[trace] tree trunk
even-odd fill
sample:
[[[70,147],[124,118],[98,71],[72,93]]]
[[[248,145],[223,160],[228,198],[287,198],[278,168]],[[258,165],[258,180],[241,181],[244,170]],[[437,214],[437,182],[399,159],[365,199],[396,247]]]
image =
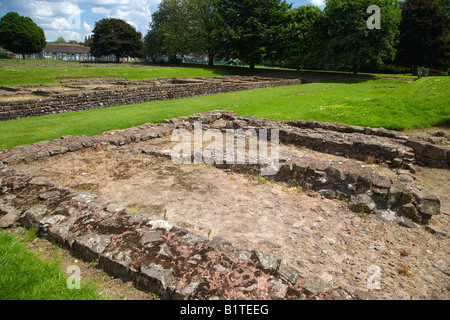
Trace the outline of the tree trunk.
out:
[[[250,61],[250,67],[249,65],[250,70],[254,70],[255,68],[255,61]]]
[[[353,75],[357,75],[359,70],[359,66],[356,64],[354,64],[353,69]]]
[[[211,53],[209,54],[208,55],[208,67],[214,67],[214,57],[215,55]]]

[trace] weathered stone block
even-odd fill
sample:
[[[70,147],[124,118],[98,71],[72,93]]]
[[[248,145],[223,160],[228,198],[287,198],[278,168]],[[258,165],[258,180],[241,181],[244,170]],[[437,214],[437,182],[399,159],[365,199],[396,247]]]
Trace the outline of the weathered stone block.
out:
[[[263,269],[270,271],[276,271],[278,267],[279,258],[278,260],[278,258],[260,251],[255,251],[257,257],[260,264]]]
[[[154,263],[149,264],[151,265],[146,266],[142,266],[139,274],[137,284],[140,289],[150,292],[158,294],[162,299],[168,299],[172,297],[168,289],[171,279],[173,273],[173,269],[166,269],[162,266]]]
[[[71,230],[73,225],[68,222],[64,222],[62,223],[49,228],[47,232],[47,238],[52,241],[53,241],[62,245],[68,245],[67,241],[69,236],[70,230]]]
[[[269,280],[269,294],[271,298],[276,300],[279,299],[284,299],[286,295],[289,286],[286,284],[280,279]]]
[[[337,167],[331,166],[325,170],[328,176],[332,177],[332,178],[342,182],[343,181],[346,179],[346,176],[343,170]]]
[[[196,279],[187,284],[181,289],[176,290],[174,293],[172,298],[175,300],[187,300],[191,299],[193,294],[197,289],[200,284],[205,280],[201,279]]]
[[[47,233],[49,227],[57,223],[66,219],[66,216],[62,215],[53,215],[42,218],[39,222],[39,231],[43,233]]]
[[[19,218],[20,217],[16,214],[12,213],[7,213],[7,214],[1,217],[0,220],[0,228],[9,228],[15,225]]]
[[[137,274],[137,270],[132,267],[131,265],[133,261],[126,253],[122,252],[108,252],[100,256],[99,264],[103,269],[104,271],[117,278],[131,281],[135,278]]]
[[[285,260],[282,260],[279,267],[278,273],[285,278],[291,283],[294,285],[295,285],[299,277],[301,277],[301,276],[300,272],[293,268],[289,266]]]
[[[304,289],[310,293],[312,294],[316,294],[324,292],[330,289],[330,285],[325,281],[321,278],[317,276],[309,276],[305,278],[304,285]]]
[[[20,217],[19,222],[27,228],[38,230],[39,226],[39,222],[44,216],[47,212],[48,208],[44,205],[37,205],[33,207],[32,207],[24,212],[24,214]]]
[[[140,243],[144,245],[148,244],[149,243],[159,241],[162,236],[164,233],[163,231],[159,230],[152,230],[150,231],[149,231],[144,234],[139,242]]]
[[[56,190],[54,191],[50,191],[44,192],[40,194],[39,195],[39,199],[42,200],[47,200],[60,195],[60,192]]]
[[[75,253],[81,258],[89,262],[92,261],[98,261],[101,255],[104,251],[111,241],[111,235],[102,235],[90,234],[81,236],[74,239],[72,246]]]
[[[440,147],[433,145],[427,145],[426,148],[426,153],[428,157],[434,160],[442,161],[446,161],[447,156],[446,151],[446,150]]]
[[[365,172],[359,176],[359,179],[366,188],[372,188],[373,184],[373,180],[371,174],[367,172]]]
[[[355,195],[350,197],[349,205],[349,209],[353,212],[358,213],[371,213],[376,208],[376,204],[369,195],[363,193],[361,194]]]
[[[441,204],[440,200],[438,197],[431,193],[426,190],[413,190],[412,193],[418,204],[419,211],[421,214],[428,215],[436,215],[440,214]]]
[[[332,200],[332,199],[336,198],[336,192],[334,190],[330,189],[322,189],[318,191],[319,194],[325,198],[328,199]]]
[[[68,150],[71,152],[80,151],[78,150],[82,149],[82,144],[79,142],[73,142],[75,143],[70,143],[68,146]]]

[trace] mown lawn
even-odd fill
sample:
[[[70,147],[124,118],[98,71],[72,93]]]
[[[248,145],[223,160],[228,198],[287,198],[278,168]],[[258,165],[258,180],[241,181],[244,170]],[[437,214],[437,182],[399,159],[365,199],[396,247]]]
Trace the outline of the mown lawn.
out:
[[[301,119],[306,120],[314,120],[324,122],[339,122],[354,125],[377,127],[383,127],[388,129],[401,130],[434,126],[450,126],[450,77],[435,77],[433,78],[423,78],[411,83],[401,81],[381,80],[372,80],[346,86],[339,86],[332,89],[314,92],[304,95],[271,99],[267,101],[254,102],[234,108],[236,113],[256,116],[289,120]]]
[[[97,66],[90,64],[67,63],[63,64],[51,64],[47,67],[29,67],[23,63],[21,67],[9,66],[0,67],[0,85],[10,86],[17,85],[57,84],[60,78],[104,77],[108,77],[125,78],[131,80],[136,80],[166,77],[224,76],[233,74],[228,69],[212,68],[203,68],[195,67],[191,68],[181,67],[164,67],[142,66]]]
[[[450,78],[446,77],[421,78],[413,83],[389,80],[371,80],[352,84],[347,81],[322,82],[318,83],[229,93],[210,96],[155,102],[62,114],[0,122],[0,149],[8,149],[18,145],[27,144],[61,137],[63,135],[95,135],[110,130],[127,128],[150,122],[157,123],[170,118],[189,115],[194,113],[219,109],[233,110],[240,115],[248,115],[285,120],[301,119],[328,122],[340,122],[353,125],[359,125],[401,130],[437,126],[450,126]]]
[[[81,289],[68,289],[67,284],[67,276],[61,270],[57,255],[50,261],[41,260],[37,255],[27,250],[24,244],[19,238],[0,231],[0,300],[104,300],[104,298],[98,295],[93,286],[81,283]]]

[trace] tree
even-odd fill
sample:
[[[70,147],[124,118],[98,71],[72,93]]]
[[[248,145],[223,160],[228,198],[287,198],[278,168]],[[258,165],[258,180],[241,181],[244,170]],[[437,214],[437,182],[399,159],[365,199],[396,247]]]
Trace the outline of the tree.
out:
[[[322,36],[324,50],[322,55],[325,63],[331,65],[335,68],[349,68],[353,69],[353,73],[357,74],[361,66],[371,66],[394,60],[399,33],[398,28],[401,17],[401,13],[398,0],[328,0],[324,9],[325,19],[325,32]],[[368,29],[367,22],[370,16],[367,12],[370,5],[377,5],[380,9],[381,29]]]
[[[215,57],[218,51],[218,43],[216,31],[218,27],[218,20],[215,7],[216,0],[162,0],[159,5],[157,10],[152,16],[151,29],[145,38],[144,48],[144,53],[148,56],[157,57],[155,56],[167,55],[172,62],[177,61],[179,57],[192,53],[208,56],[209,66],[213,66]]]
[[[92,34],[90,35],[85,36],[85,39],[83,43],[79,43],[81,44],[88,47],[91,47],[93,40],[93,36]]]
[[[140,32],[136,31],[136,29],[121,19],[110,18],[108,19],[103,19],[97,22],[93,31],[93,34],[91,48],[91,52],[93,56],[98,57],[114,54],[118,58],[127,56],[136,57],[140,54],[142,47],[142,36]]]
[[[174,62],[178,61],[180,56],[186,55],[190,53],[190,43],[192,40],[192,35],[189,31],[189,17],[187,5],[187,1],[181,0],[162,0],[158,6],[157,11],[152,14],[152,22],[150,26],[152,31],[151,38],[147,38],[147,42],[151,39],[154,41],[146,44],[151,45],[156,45],[161,52],[169,57],[169,61]],[[147,51],[153,51],[150,47]]]
[[[281,55],[282,59],[292,62],[298,70],[306,64],[304,63],[311,63],[315,55],[316,46],[315,45],[315,40],[316,34],[313,32],[319,27],[319,23],[323,17],[323,13],[317,6],[307,5],[290,10],[286,13],[287,17],[286,16],[287,21],[284,25],[282,33],[282,41],[280,41]]]
[[[46,38],[43,30],[38,26],[28,17],[21,16],[15,12],[10,12],[0,19],[0,45],[10,51],[17,53],[26,54],[41,53],[46,44]]]
[[[54,42],[57,44],[65,44],[68,42],[62,37],[58,37],[56,41]]]
[[[278,41],[278,36],[281,32],[285,14],[290,7],[285,1],[275,0],[218,0],[217,4],[217,8],[221,24],[220,33],[222,46],[229,56],[233,56],[249,63],[251,69],[255,69],[255,64],[264,60],[272,60],[276,57]]]
[[[433,0],[407,0],[401,5],[402,11],[402,19],[399,27],[400,31],[400,42],[398,46],[398,53],[396,59],[396,63],[404,66],[410,67],[413,74],[415,74],[418,66],[432,67],[445,70],[449,67],[448,26],[448,18],[445,7],[437,1]]]
[[[154,63],[155,62],[156,62],[158,58],[162,57],[164,55],[160,38],[158,38],[157,32],[154,30],[150,30],[144,38],[144,44],[141,56],[146,57],[150,57]]]
[[[189,14],[190,35],[190,50],[194,53],[207,55],[210,68],[214,66],[214,60],[216,55],[220,49],[220,42],[217,31],[220,27],[219,23],[219,19],[216,8],[217,0],[189,0],[187,6]]]

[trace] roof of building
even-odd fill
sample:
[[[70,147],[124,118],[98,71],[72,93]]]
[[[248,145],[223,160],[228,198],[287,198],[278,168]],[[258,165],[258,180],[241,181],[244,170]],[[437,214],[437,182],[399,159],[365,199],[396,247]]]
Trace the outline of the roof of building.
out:
[[[43,50],[45,52],[69,53],[88,53],[90,52],[90,48],[88,47],[76,44],[47,44]]]

